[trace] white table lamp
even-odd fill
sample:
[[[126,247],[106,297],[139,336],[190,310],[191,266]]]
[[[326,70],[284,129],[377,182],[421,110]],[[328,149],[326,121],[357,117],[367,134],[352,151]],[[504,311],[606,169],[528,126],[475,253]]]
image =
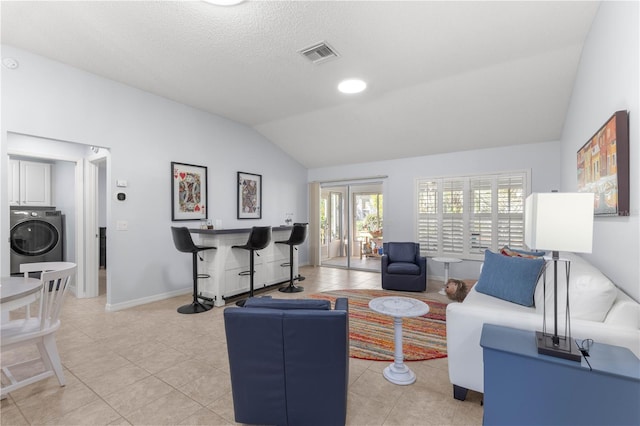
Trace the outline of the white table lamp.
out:
[[[539,353],[576,361],[580,361],[581,353],[571,338],[570,329],[569,292],[570,262],[565,261],[566,282],[567,292],[566,305],[565,331],[564,335],[558,335],[557,276],[557,264],[559,260],[559,251],[566,251],[580,253],[590,253],[592,249],[594,202],[594,193],[560,193],[534,193],[527,197],[525,205],[525,243],[529,248],[537,250],[552,251],[552,258],[554,270],[554,329],[552,334],[546,332],[546,305],[544,315],[543,332],[536,332]]]

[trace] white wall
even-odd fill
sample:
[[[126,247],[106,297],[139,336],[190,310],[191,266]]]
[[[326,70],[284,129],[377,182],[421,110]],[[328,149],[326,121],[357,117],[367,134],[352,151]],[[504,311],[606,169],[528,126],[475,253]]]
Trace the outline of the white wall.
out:
[[[640,233],[639,219],[640,211],[640,151],[638,143],[640,139],[639,66],[640,48],[639,44],[640,12],[639,2],[602,2],[585,44],[562,136],[562,191],[573,191],[577,189],[576,152],[606,121],[617,110],[628,110],[630,126],[630,217],[595,218],[593,254],[585,256],[636,300],[640,301],[640,251],[639,247]]]
[[[389,176],[384,181],[384,236],[386,241],[416,241],[416,227],[415,182],[417,178],[478,174],[527,169],[531,170],[532,192],[548,192],[554,189],[559,189],[560,181],[559,167],[560,163],[559,155],[560,149],[559,142],[546,142],[548,143],[517,145],[509,147],[486,149],[412,158],[315,169],[309,170],[309,182],[383,175]],[[467,261],[451,266],[451,276],[461,278],[477,278],[479,274],[479,262]],[[444,266],[435,262],[428,262],[428,274],[435,277],[444,277]],[[518,136],[514,135],[514,144]]]
[[[2,56],[15,58],[20,64],[19,69],[2,71],[2,148],[0,152],[0,173],[6,177],[7,163],[7,131],[109,148],[111,155],[108,188],[115,193],[115,179],[128,180],[127,200],[123,202],[111,200],[107,227],[114,231],[109,233],[108,305],[117,307],[131,302],[148,300],[190,289],[190,257],[175,251],[170,234],[171,219],[170,200],[170,161],[176,161],[207,166],[209,177],[209,217],[222,220],[225,228],[246,228],[256,225],[280,225],[286,212],[294,212],[294,221],[307,221],[307,198],[306,169],[249,127],[85,72],[9,46],[2,46]],[[238,170],[263,175],[263,214],[261,220],[236,220],[236,174]],[[1,270],[8,270],[8,217],[7,190],[3,187],[0,191],[0,239],[3,243]],[[128,231],[115,231],[115,223],[119,220],[128,221]],[[178,222],[187,226],[198,226],[198,222]],[[301,262],[306,262],[306,250],[301,250]]]
[[[53,205],[62,212],[64,219],[64,260],[74,262],[76,262],[76,228],[75,224],[76,216],[75,208],[76,206],[74,193],[75,181],[75,163],[67,161],[56,161],[54,165],[54,172],[52,173],[53,201]]]

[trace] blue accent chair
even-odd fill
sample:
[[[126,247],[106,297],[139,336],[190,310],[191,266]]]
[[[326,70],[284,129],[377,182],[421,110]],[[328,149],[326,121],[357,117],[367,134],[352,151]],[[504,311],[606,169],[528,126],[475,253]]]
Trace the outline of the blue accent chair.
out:
[[[237,423],[272,425],[344,425],[346,421],[348,379],[349,375],[349,345],[348,298],[338,298],[332,311],[329,301],[310,299],[274,299],[263,297],[247,299],[244,307],[230,307],[225,309],[224,315],[235,418]]]
[[[426,257],[420,256],[420,249],[418,243],[410,242],[388,242],[383,244],[383,255],[381,261],[381,268],[382,288],[389,290],[412,291],[426,291],[427,285],[427,278]]]

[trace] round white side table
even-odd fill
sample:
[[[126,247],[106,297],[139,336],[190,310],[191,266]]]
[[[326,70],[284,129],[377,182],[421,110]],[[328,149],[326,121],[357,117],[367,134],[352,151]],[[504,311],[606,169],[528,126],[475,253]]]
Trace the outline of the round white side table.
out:
[[[449,267],[450,263],[458,263],[463,261],[459,258],[445,257],[435,257],[431,259],[437,262],[444,263],[444,271],[445,275],[444,280],[444,284],[442,288],[439,292],[439,294],[443,295],[447,294],[445,292],[446,285],[449,279]]]
[[[394,317],[394,362],[392,363],[383,370],[383,374],[386,379],[392,383],[400,385],[408,385],[414,383],[416,379],[415,373],[404,364],[404,359],[402,345],[402,319],[405,317],[416,317],[426,315],[429,311],[429,306],[422,301],[406,297],[401,297],[392,296],[388,297],[381,297],[372,299],[369,303],[369,307],[376,312]]]

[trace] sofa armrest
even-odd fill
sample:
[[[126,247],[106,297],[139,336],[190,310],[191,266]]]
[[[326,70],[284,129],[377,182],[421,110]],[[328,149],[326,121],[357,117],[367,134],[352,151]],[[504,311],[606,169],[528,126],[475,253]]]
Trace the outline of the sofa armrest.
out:
[[[348,299],[346,298],[337,298],[335,302],[335,305],[334,310],[340,310],[349,312],[348,311]]]
[[[418,264],[419,265],[421,270],[421,274],[425,272],[426,272],[427,268],[426,267],[427,262],[427,258],[423,256],[419,256],[419,254],[416,259],[416,264]]]
[[[518,312],[512,312],[476,305],[455,302],[448,304],[446,312],[447,348],[449,371],[449,377],[452,384],[482,393],[484,388],[484,368],[482,347],[480,345],[480,340],[483,324],[487,323],[527,330],[536,330],[542,327],[542,317],[534,313]]]

